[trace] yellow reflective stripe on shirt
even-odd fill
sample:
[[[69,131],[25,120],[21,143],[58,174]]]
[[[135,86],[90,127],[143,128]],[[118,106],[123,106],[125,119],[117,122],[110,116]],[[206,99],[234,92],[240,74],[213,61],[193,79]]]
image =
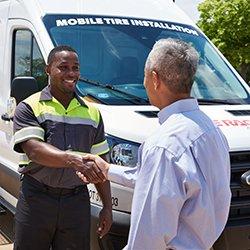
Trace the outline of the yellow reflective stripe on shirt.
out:
[[[106,140],[102,142],[94,145],[92,146],[91,151],[90,153],[92,154],[101,155],[106,153],[109,152],[109,149],[107,141]],[[66,151],[73,154],[81,155],[82,156],[89,153],[77,151],[68,150]]]
[[[31,127],[27,127],[23,128],[15,133],[14,136],[14,143],[15,145],[24,141],[26,141],[30,139],[38,139],[44,141],[44,131],[41,127],[37,127],[33,126]]]
[[[43,114],[37,117],[37,119],[40,124],[44,122],[46,122],[46,120],[52,120],[55,122],[60,122],[62,123],[76,125],[76,124],[85,125],[94,126],[92,127],[97,128],[98,126],[98,125],[93,119],[89,119],[78,117],[72,117],[56,115],[49,113],[43,113]]]
[[[88,107],[88,109],[86,109],[86,113],[84,115],[85,119],[87,114],[88,114],[92,120],[93,119],[98,125],[100,121],[100,114],[98,109],[94,106],[88,102],[85,102]]]
[[[93,120],[97,125],[97,127],[100,121],[100,115],[99,111],[96,107],[89,103],[84,101],[86,104],[86,106],[83,106],[79,105],[78,101],[76,98],[72,99],[69,105],[68,109],[65,109],[61,103],[59,102],[54,98],[51,99],[53,100],[39,101],[40,99],[41,92],[39,92],[32,95],[23,101],[26,103],[30,106],[36,117],[38,117],[45,113],[48,114],[67,117],[89,119]]]
[[[31,161],[26,154],[19,154],[19,165],[28,165]]]
[[[100,143],[96,144],[94,144],[91,148],[91,154],[101,155],[106,153],[109,152],[109,147],[107,141],[107,140],[104,141]]]
[[[32,112],[33,110],[35,116],[37,117],[40,113],[39,107],[40,105],[39,106],[39,101],[41,93],[42,92],[38,92],[30,96],[24,100],[22,101],[25,103],[29,105],[32,109]]]

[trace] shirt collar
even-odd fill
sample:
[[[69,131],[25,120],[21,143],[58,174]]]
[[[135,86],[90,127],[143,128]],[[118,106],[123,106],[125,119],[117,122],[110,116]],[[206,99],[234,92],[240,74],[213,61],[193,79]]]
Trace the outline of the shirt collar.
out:
[[[185,99],[179,100],[164,108],[158,113],[159,123],[161,124],[165,122],[172,114],[186,112],[195,110],[199,109],[198,103],[196,99],[192,98],[187,98],[189,99]]]
[[[52,100],[52,94],[51,94],[49,85],[45,87],[41,92],[39,101],[47,101]]]
[[[51,87],[50,89],[50,85],[46,86],[41,92],[41,93],[39,101],[47,101],[52,100],[53,97],[50,91]],[[76,98],[79,103],[83,106],[84,106],[88,107],[84,101],[80,96],[75,93],[74,94],[74,98]]]

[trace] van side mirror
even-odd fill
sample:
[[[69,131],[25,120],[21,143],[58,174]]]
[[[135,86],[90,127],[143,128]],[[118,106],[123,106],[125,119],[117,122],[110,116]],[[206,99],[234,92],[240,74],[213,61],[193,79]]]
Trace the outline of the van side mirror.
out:
[[[7,101],[7,112],[1,115],[1,119],[5,121],[6,122],[8,122],[12,120],[13,118],[16,106],[16,101],[14,97],[10,97]]]
[[[15,77],[12,82],[11,87],[11,95],[9,99],[7,101],[7,112],[1,115],[1,119],[5,121],[6,122],[10,122],[13,118],[15,110],[17,104],[28,97],[34,93],[38,92],[39,90],[37,82],[35,78],[31,77],[21,76],[23,77]]]
[[[11,92],[10,96],[15,98],[17,104],[31,95],[39,91],[38,85],[36,80],[34,77],[24,76],[18,76],[20,77],[15,77],[12,81],[11,88]]]

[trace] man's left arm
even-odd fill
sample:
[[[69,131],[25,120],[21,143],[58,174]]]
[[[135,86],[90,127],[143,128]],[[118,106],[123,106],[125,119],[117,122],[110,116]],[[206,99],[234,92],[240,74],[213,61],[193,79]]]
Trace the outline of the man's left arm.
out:
[[[101,238],[102,237],[106,234],[107,234],[110,229],[112,222],[112,204],[111,197],[110,182],[107,180],[103,182],[96,183],[95,186],[99,194],[103,204],[103,207],[99,215],[99,223],[97,231],[97,232]],[[108,161],[109,159],[108,155],[109,149],[107,141],[105,137],[103,120],[101,115],[99,111],[99,121],[98,126],[96,132],[94,143],[91,148],[91,153],[97,155],[101,156],[105,161]]]
[[[97,231],[98,235],[99,233],[100,238],[107,234],[112,224],[112,205],[111,196],[110,183],[107,179],[107,181],[94,184],[101,198],[103,205],[103,207],[99,215],[99,223]],[[101,157],[106,161],[108,160],[108,159],[107,155],[102,155]]]

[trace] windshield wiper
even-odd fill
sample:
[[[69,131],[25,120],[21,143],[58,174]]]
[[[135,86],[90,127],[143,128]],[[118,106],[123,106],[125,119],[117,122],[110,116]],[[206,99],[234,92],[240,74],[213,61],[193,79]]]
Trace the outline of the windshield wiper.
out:
[[[126,100],[134,104],[147,104],[150,102],[147,99],[141,98],[137,96],[130,93],[126,92],[114,87],[112,84],[97,82],[99,81],[90,80],[86,78],[82,77],[80,77],[79,80],[95,86],[96,86],[109,89],[114,91],[115,92],[125,95],[130,98],[126,98]],[[130,99],[131,97],[133,99]]]
[[[215,104],[228,105],[238,105],[243,104],[238,102],[225,100],[215,99],[197,99],[199,104],[206,104],[211,105]]]

